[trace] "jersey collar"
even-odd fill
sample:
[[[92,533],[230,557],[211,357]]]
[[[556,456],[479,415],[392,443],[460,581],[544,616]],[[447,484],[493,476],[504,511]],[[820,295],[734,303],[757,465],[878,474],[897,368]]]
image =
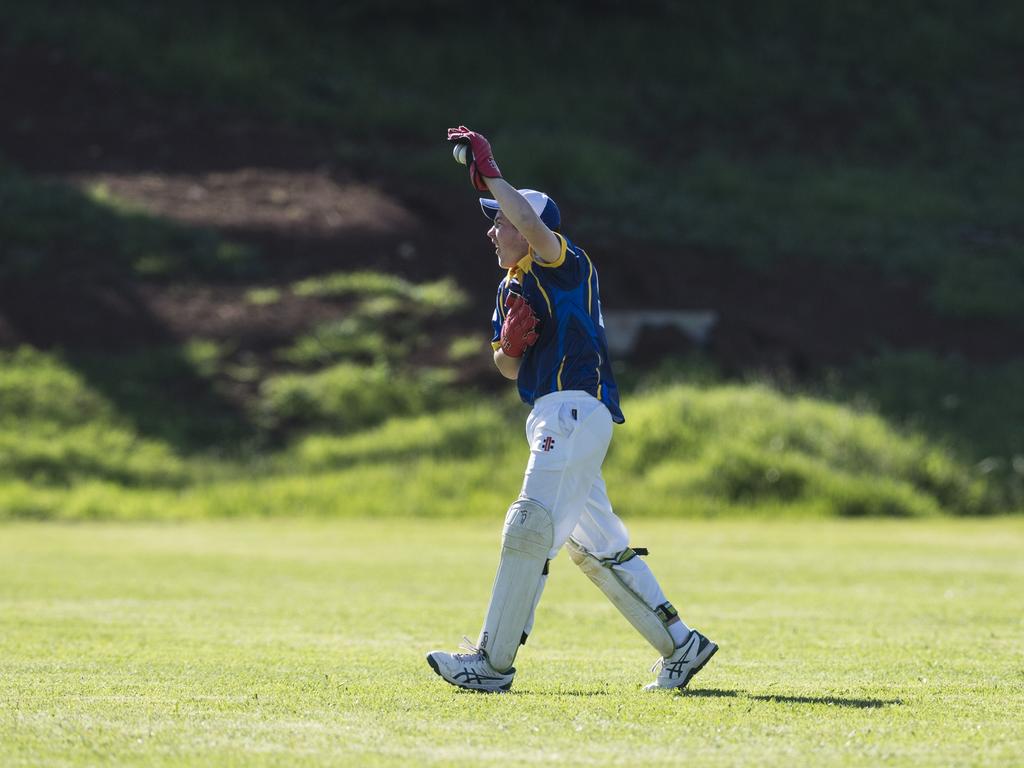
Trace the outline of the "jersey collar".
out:
[[[530,252],[516,263],[516,265],[508,270],[508,280],[518,279],[523,274],[531,272],[533,261],[532,250]]]

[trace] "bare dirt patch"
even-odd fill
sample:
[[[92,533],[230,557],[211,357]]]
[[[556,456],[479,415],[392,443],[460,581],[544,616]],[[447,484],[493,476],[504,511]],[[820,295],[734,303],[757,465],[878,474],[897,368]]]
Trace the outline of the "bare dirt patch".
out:
[[[356,181],[338,182],[325,171],[295,171],[259,168],[245,168],[234,171],[193,174],[139,173],[72,174],[67,180],[92,198],[134,208],[184,224],[218,228],[230,228],[300,234],[319,237],[332,236],[355,230],[378,233],[415,229],[419,224],[417,217],[396,198],[370,184]]]

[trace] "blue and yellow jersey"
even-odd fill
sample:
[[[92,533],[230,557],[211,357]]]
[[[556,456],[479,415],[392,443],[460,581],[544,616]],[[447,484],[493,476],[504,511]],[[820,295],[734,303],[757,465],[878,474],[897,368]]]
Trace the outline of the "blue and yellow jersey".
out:
[[[586,252],[556,232],[562,248],[560,258],[549,264],[534,259],[532,250],[509,271],[499,284],[492,322],[492,347],[500,348],[500,332],[506,314],[505,301],[510,292],[522,294],[539,318],[537,342],[525,351],[518,375],[518,388],[521,399],[531,406],[537,398],[553,392],[567,390],[585,390],[606,405],[616,423],[625,421],[619,407],[619,398],[609,359],[600,302],[597,270]]]

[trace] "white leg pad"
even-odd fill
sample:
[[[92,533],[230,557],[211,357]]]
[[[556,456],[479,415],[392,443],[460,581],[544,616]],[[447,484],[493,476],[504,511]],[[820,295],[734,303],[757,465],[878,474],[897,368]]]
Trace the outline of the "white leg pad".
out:
[[[516,501],[509,509],[504,527],[500,560],[492,591],[491,599],[477,645],[485,654],[492,667],[499,672],[506,672],[511,668],[528,623],[531,619],[543,587],[545,567],[549,553],[553,545],[554,529],[552,518],[547,509],[536,501],[524,498]]]
[[[653,590],[643,590],[637,580],[640,575],[622,567],[623,563],[637,556],[630,550],[625,550],[619,557],[602,560],[595,557],[573,540],[569,538],[567,545],[572,560],[601,590],[642,636],[665,658],[674,654],[675,644],[666,625],[677,616],[674,608],[668,603],[649,570],[644,568],[644,573],[649,575]],[[642,591],[656,592],[663,602],[653,606],[640,595]]]
[[[540,601],[548,577],[547,572],[547,564],[543,573],[541,579],[527,623],[524,629],[521,644],[525,645],[527,636],[531,633],[534,623],[536,609]]]

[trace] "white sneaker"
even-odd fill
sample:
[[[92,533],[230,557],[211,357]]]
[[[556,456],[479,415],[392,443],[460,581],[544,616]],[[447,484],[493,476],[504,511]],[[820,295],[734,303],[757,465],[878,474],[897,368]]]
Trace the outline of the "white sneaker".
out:
[[[490,665],[484,653],[467,641],[465,648],[470,652],[452,654],[441,651],[433,651],[427,654],[426,659],[431,668],[447,682],[460,688],[488,692],[504,692],[510,690],[515,673],[515,668],[510,668],[506,673],[499,672]]]
[[[690,634],[683,643],[670,657],[659,659],[652,668],[652,672],[661,667],[657,679],[646,686],[644,690],[651,690],[684,688],[695,674],[700,671],[718,649],[718,645],[693,629]]]

